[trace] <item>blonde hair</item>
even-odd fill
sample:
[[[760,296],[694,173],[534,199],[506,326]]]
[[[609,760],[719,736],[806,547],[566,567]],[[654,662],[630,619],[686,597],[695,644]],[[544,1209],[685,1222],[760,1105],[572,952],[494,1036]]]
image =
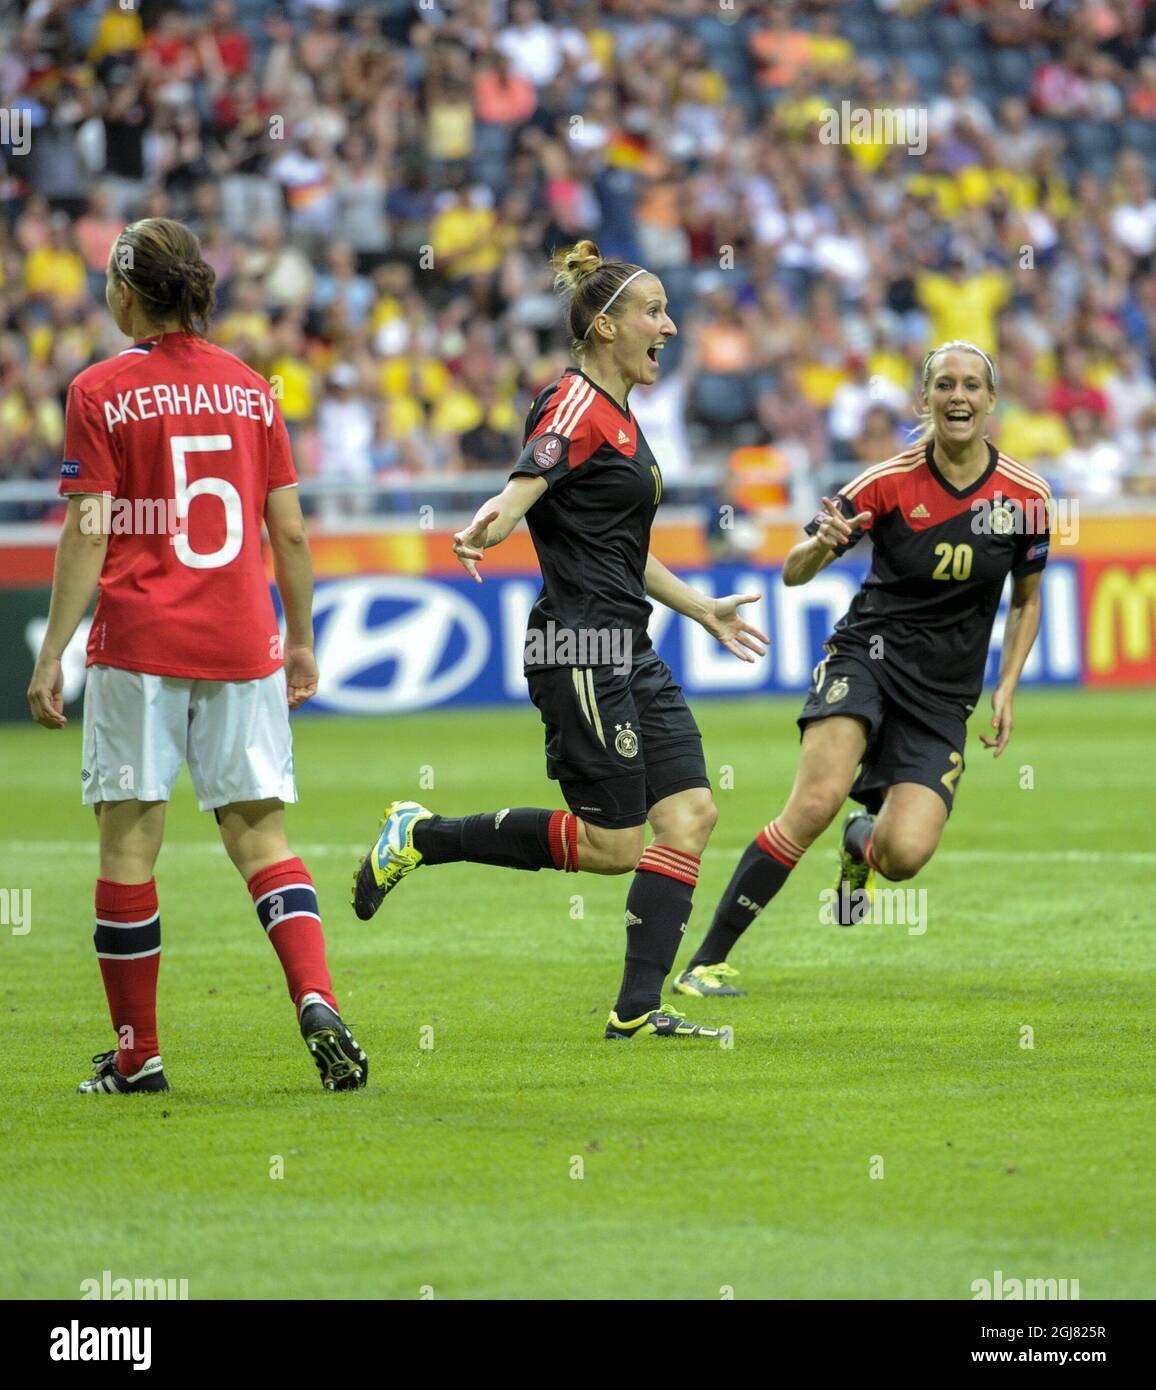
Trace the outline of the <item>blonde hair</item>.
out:
[[[616,319],[621,312],[620,293],[629,281],[645,272],[645,268],[619,260],[604,260],[595,242],[586,238],[572,246],[555,251],[550,260],[555,273],[554,288],[567,299],[567,318],[571,339],[571,352],[579,358],[589,349],[588,338],[596,316],[604,312]]]
[[[998,388],[998,372],[995,362],[982,348],[966,340],[949,340],[935,347],[925,356],[921,379],[921,395],[926,398],[931,380],[933,363],[937,357],[949,351],[969,352],[979,356],[984,362],[988,391],[994,394]],[[921,428],[918,439],[924,442],[934,434],[933,415],[929,404],[918,411]]]

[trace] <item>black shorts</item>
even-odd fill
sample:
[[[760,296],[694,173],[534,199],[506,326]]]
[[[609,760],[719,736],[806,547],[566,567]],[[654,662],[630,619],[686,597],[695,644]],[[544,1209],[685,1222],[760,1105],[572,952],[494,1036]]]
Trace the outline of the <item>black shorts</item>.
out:
[[[569,810],[592,824],[609,828],[625,828],[644,824],[651,805],[687,788],[709,788],[700,731],[667,665],[653,653],[624,675],[609,667],[560,667],[531,671],[527,676],[531,697],[545,724],[548,775],[559,782]]]
[[[926,786],[941,796],[950,815],[959,778],[964,771],[965,717],[913,711],[882,686],[879,675],[879,663],[858,652],[839,652],[837,644],[827,643],[828,656],[815,668],[811,687],[797,722],[802,732],[814,720],[836,715],[858,717],[866,727],[868,742],[859,773],[849,795],[876,815],[887,789],[898,782],[906,782]]]

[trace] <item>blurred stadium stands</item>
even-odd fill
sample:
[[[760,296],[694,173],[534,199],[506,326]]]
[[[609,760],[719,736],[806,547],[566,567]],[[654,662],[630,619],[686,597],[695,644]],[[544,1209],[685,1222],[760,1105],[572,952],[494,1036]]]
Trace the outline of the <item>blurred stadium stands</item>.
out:
[[[904,445],[923,353],[938,340],[962,335],[998,353],[1003,381],[994,437],[1069,495],[1126,508],[1156,496],[1156,8],[1137,0],[1038,0],[1030,10],[986,0],[719,4],[719,0],[473,0],[193,4],[0,0],[0,524],[52,522],[67,384],[80,368],[124,345],[103,306],[103,265],[118,228],[138,215],[171,214],[193,225],[220,277],[215,338],[276,382],[313,513],[330,526],[409,524],[421,501],[468,512],[516,456],[528,400],[570,361],[545,259],[550,248],[590,234],[606,253],[645,263],[662,276],[681,335],[657,386],[630,398],[667,476],[669,500],[697,508],[726,496],[744,511],[808,511],[816,495]],[[823,142],[823,119],[846,101],[852,111],[908,110],[927,123],[924,153],[895,142]]]

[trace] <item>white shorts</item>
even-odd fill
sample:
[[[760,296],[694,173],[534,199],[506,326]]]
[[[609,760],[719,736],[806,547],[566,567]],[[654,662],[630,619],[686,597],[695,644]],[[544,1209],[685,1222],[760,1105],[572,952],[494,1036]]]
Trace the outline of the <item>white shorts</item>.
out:
[[[297,802],[284,670],[250,681],[217,681],[174,678],[97,665],[88,668],[85,693],[82,781],[82,804],[127,800],[168,801],[183,762],[187,761],[201,810],[213,810],[236,802],[275,799],[289,803]]]

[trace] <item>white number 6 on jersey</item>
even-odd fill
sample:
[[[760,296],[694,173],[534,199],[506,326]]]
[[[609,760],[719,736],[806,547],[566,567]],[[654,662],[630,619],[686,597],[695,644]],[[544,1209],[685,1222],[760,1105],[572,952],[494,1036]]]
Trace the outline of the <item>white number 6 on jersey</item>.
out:
[[[203,569],[220,567],[229,563],[241,552],[243,536],[243,514],[241,498],[235,487],[225,479],[213,476],[202,477],[188,486],[186,456],[190,453],[231,451],[233,441],[229,434],[195,436],[173,436],[170,441],[178,522],[187,522],[191,501],[198,496],[214,496],[221,500],[225,509],[226,533],[224,543],[215,551],[203,553],[194,550],[185,531],[179,531],[173,538],[174,553],[179,561],[190,568]]]

